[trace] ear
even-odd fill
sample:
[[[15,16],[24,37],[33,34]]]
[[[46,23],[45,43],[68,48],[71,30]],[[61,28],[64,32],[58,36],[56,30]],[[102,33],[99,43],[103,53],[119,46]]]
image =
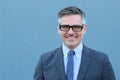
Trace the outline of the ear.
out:
[[[60,34],[60,31],[59,24],[57,29],[59,34]]]
[[[87,25],[84,25],[83,28],[82,32],[83,30],[83,34],[85,34],[87,29]]]

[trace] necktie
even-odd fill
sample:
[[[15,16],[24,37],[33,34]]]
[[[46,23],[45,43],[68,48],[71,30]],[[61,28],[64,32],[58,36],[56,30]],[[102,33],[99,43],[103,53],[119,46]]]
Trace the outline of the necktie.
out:
[[[73,80],[74,75],[73,71],[74,73],[74,62],[73,57],[75,53],[73,50],[70,50],[68,54],[68,58],[67,67],[67,71],[66,76],[67,74],[67,80]]]

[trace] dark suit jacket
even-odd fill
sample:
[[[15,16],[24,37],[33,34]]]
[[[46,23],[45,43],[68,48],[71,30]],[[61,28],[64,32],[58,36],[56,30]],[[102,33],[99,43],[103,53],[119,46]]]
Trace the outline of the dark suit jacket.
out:
[[[78,75],[77,80],[115,80],[114,72],[112,67],[106,54],[102,53],[86,47],[84,46],[83,45],[82,58],[79,71]],[[35,70],[34,79],[35,80],[66,80],[65,72],[64,68],[63,53],[61,46],[60,48],[58,48],[54,50],[47,53],[41,55],[40,59]]]

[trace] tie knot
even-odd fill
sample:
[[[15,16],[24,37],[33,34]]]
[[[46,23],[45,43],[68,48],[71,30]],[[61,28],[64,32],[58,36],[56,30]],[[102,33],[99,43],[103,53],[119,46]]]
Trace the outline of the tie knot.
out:
[[[71,50],[70,50],[68,54],[69,55],[74,55],[75,53],[75,51]]]

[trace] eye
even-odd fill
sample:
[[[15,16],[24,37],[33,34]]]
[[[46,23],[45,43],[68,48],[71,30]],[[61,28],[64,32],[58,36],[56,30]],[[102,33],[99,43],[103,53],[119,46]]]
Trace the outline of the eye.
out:
[[[73,28],[76,29],[80,29],[82,27],[79,25],[73,25]]]
[[[78,29],[82,29],[83,27],[83,25],[75,25],[75,28]]]
[[[78,32],[82,30],[83,29],[83,25],[74,25],[72,26],[74,31]]]
[[[61,29],[67,30],[68,28],[69,30],[69,25],[60,25]]]
[[[68,28],[70,26],[68,25],[61,25],[62,28]]]
[[[68,31],[70,26],[68,25],[59,25],[59,26],[62,32],[63,31]]]

